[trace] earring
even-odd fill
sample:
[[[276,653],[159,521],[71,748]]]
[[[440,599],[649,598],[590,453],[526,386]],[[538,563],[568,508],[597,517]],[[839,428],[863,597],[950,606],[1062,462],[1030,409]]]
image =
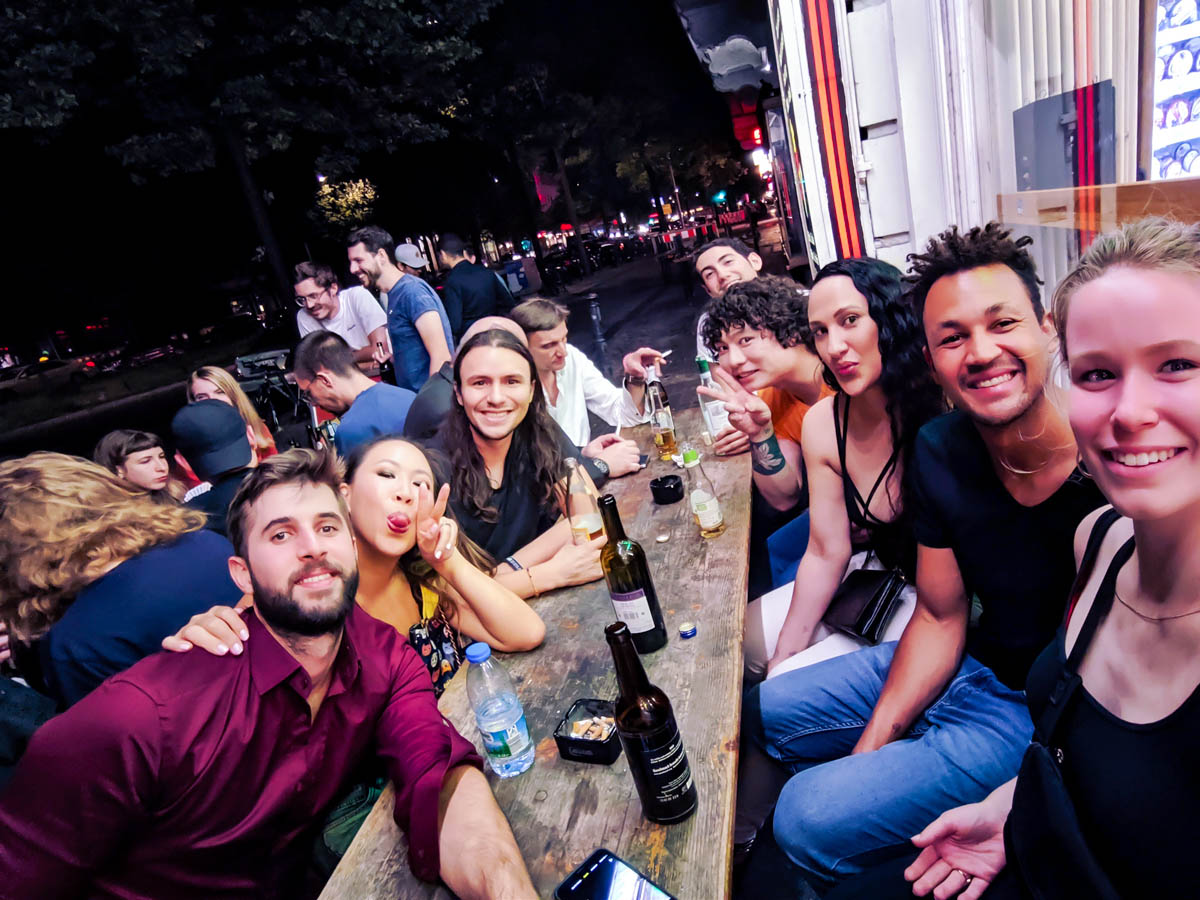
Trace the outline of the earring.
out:
[[[1076,467],[1082,474],[1090,478],[1091,476],[1083,460],[1081,452],[1077,452],[1077,462]]]

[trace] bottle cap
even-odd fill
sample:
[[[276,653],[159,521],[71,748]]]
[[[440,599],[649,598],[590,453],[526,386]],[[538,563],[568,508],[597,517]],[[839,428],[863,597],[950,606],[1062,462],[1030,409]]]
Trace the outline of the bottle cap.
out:
[[[679,633],[681,638],[685,640],[694,637],[697,633],[697,626],[692,622],[684,622],[679,627]]]
[[[699,463],[699,455],[697,450],[693,448],[688,448],[683,451],[683,463],[684,467]]]
[[[480,664],[488,660],[491,654],[491,650],[490,646],[482,642],[476,642],[467,647],[465,654],[468,661],[473,664]]]

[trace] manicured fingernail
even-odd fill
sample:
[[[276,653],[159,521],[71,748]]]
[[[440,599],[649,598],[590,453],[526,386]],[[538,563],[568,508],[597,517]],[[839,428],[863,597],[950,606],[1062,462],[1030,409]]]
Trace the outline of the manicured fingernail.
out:
[[[244,640],[248,640],[248,630],[243,629],[239,632],[239,636]]]
[[[441,551],[439,550],[435,552],[435,559],[440,559],[441,557]]]
[[[232,647],[232,651],[234,655],[240,655],[243,649],[241,643],[235,643]]]
[[[228,648],[223,644],[219,644],[216,648],[217,655],[222,655],[228,652]]]

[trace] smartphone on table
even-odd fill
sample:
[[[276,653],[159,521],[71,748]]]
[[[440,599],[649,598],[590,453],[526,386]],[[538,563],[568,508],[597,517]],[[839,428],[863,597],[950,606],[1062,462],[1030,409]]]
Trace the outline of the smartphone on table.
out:
[[[626,862],[607,849],[602,848],[597,850],[556,888],[554,895],[555,900],[677,900],[673,896],[660,888]]]

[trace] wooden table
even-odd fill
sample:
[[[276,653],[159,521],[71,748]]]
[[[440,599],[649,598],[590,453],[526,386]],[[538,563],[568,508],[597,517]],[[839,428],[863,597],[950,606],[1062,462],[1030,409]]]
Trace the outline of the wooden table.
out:
[[[650,678],[672,701],[698,791],[699,808],[686,822],[663,827],[646,821],[624,754],[610,767],[561,760],[552,732],[571,704],[580,697],[615,698],[616,692],[612,661],[602,630],[615,619],[604,581],[551,593],[534,602],[547,627],[544,645],[533,652],[500,656],[517,687],[537,750],[534,766],[520,776],[505,781],[487,773],[497,800],[507,816],[540,897],[551,897],[556,886],[596,848],[604,846],[624,858],[681,900],[728,896],[742,678],[742,637],[746,596],[750,502],[750,466],[748,453],[727,459],[705,454],[702,464],[718,490],[727,531],[711,541],[700,536],[686,501],[665,506],[653,504],[647,483],[654,477],[683,471],[653,455],[647,469],[605,485],[616,498],[627,535],[640,542],[646,552],[670,637],[665,648],[641,658]],[[321,900],[451,897],[449,890],[420,882],[408,870],[405,840],[392,819],[393,794],[390,786],[380,798],[321,895]],[[464,665],[441,698],[440,708],[464,735],[482,747],[466,697]],[[702,448],[699,410],[688,410],[677,415],[677,434]],[[627,430],[646,452],[653,450],[647,426]],[[696,638],[681,640],[677,627],[686,620],[699,626]],[[654,540],[661,533],[671,534],[666,544]]]

